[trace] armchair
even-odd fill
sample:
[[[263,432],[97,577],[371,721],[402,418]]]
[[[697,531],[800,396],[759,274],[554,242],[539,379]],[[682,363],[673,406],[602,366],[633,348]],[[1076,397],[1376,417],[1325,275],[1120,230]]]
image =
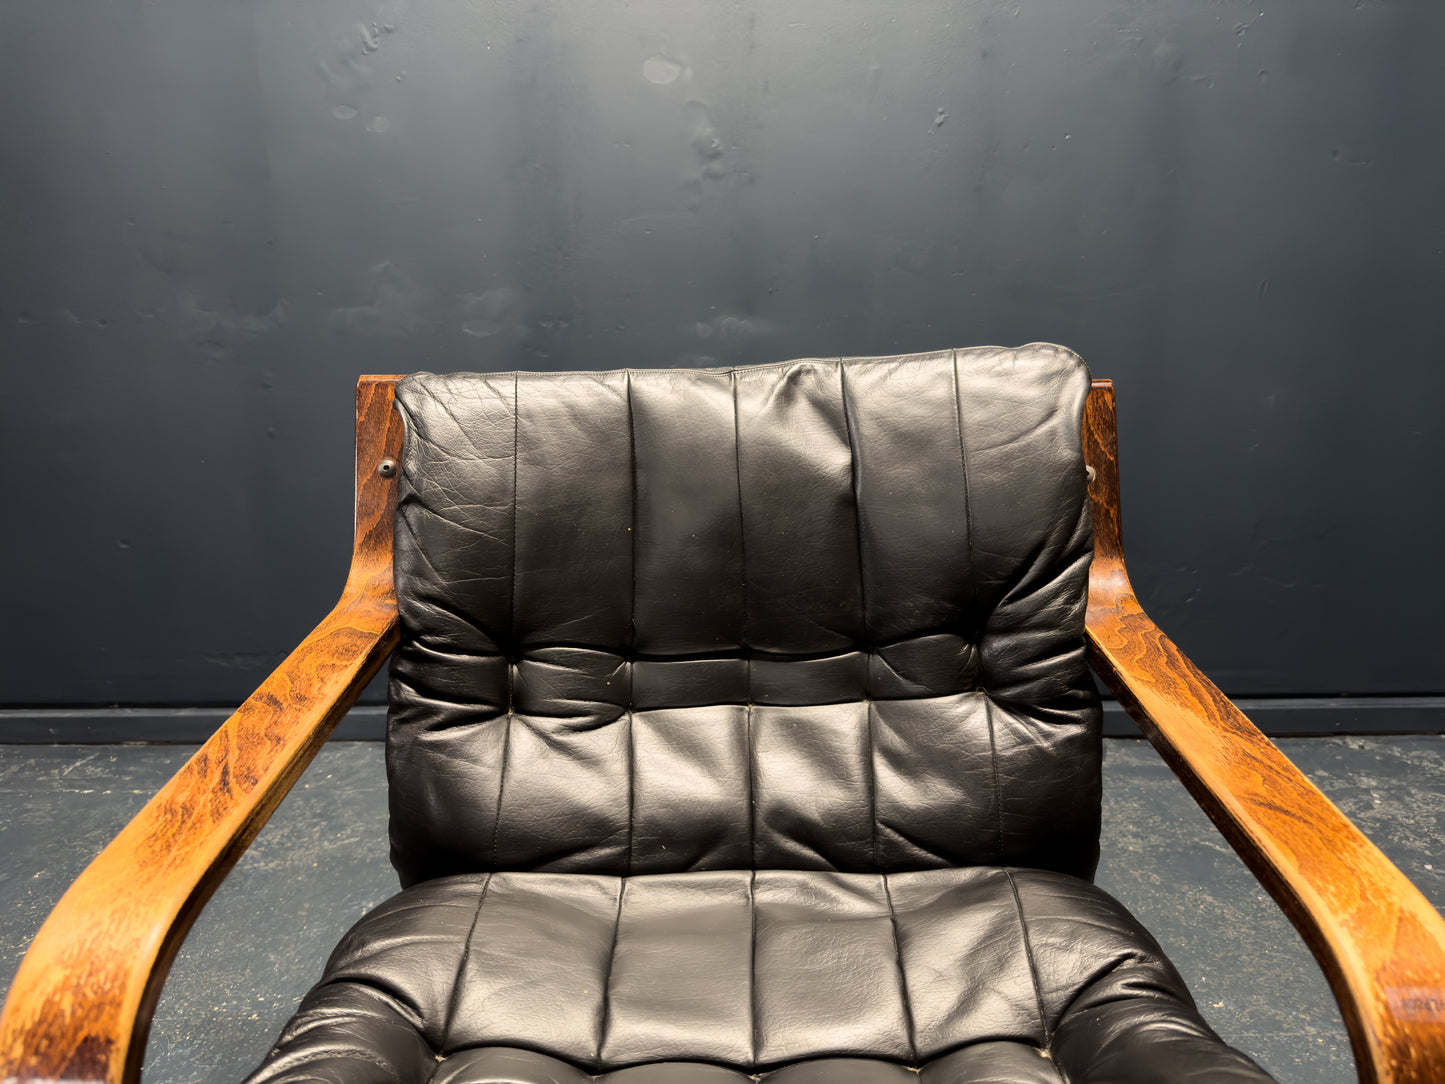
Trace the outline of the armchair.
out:
[[[1084,667],[1085,655],[1303,934],[1340,999],[1363,1081],[1420,1084],[1445,1076],[1445,924],[1412,885],[1189,663],[1138,607],[1122,557],[1112,388],[1061,347],[1034,346],[710,371],[362,378],[357,397],[357,530],[351,571],[339,605],[78,879],[35,938],[0,1016],[0,1079],[133,1081],[163,975],[191,919],[392,649],[392,855],[405,891],[357,924],[255,1078],[483,1082],[880,1081],[967,1082],[1270,1078],[1210,1033],[1157,944],[1090,881],[1098,847],[1099,707]]]

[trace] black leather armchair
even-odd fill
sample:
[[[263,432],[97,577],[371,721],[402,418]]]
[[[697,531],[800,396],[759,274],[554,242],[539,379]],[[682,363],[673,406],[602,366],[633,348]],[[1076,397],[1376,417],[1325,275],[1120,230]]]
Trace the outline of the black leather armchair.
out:
[[[45,928],[16,982],[0,1034],[7,1079],[113,1079],[133,1073],[153,991],[190,914],[393,643],[389,737],[392,854],[404,891],[365,917],[345,939],[253,1081],[678,1084],[766,1079],[772,1084],[1269,1081],[1263,1070],[1216,1038],[1148,932],[1090,881],[1099,852],[1100,708],[1086,666],[1086,632],[1096,664],[1305,932],[1341,995],[1366,1080],[1427,1081],[1441,1066],[1445,923],[1157,632],[1133,602],[1119,553],[1110,393],[1069,350],[1038,344],[878,359],[814,360],[743,369],[406,377],[394,390],[406,437],[399,457],[390,380],[362,384],[357,561],[339,609],[158,799],[155,815],[96,861],[99,869],[190,865],[190,888],[151,929],[142,979],[121,965],[110,985],[130,992],[55,1038],[63,993],[39,971],[103,933],[89,871],[56,912],[92,930]],[[1374,897],[1370,915],[1315,898],[1346,873]],[[173,861],[155,855],[158,826],[184,836]],[[223,796],[194,826],[197,787]]]

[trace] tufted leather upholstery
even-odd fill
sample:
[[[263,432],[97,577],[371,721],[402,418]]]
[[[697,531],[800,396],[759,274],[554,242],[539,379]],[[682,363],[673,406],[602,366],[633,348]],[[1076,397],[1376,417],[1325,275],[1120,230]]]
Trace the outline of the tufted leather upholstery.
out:
[[[736,868],[892,870],[1007,862],[1089,875],[1097,858],[1099,712],[1082,656],[1084,585],[1091,544],[1078,426],[1089,375],[1075,357],[1054,347],[1022,351],[974,351],[864,362],[810,361],[726,372],[664,371],[408,378],[397,393],[408,428],[398,529],[397,578],[405,637],[394,662],[391,760],[393,856],[405,882],[483,868],[630,874]]]
[[[1212,1082],[1266,1079],[1242,1056],[1222,1048],[1190,1007],[1182,982],[1147,934],[1106,894],[1070,876],[1040,871],[972,868],[880,875],[763,870],[618,877],[582,874],[479,874],[440,879],[411,888],[369,915],[339,947],[320,986],[288,1030],[270,1073],[301,1072],[301,1079],[444,1081],[462,1084],[581,1082],[597,1069],[608,1082],[739,1081],[765,1067],[812,1064],[813,1070],[769,1073],[775,1081],[901,1081],[900,1066],[924,1066],[924,1080],[941,1084],[1078,1080],[1186,1080],[1202,1059]],[[358,1033],[384,1036],[360,1072],[355,1065]],[[668,1070],[625,1068],[661,1060]]]
[[[1269,1080],[1210,1033],[1160,949],[1115,902],[1087,883],[1097,859],[1100,773],[1097,699],[1083,663],[1082,626],[1091,535],[1078,430],[1089,372],[1072,352],[1038,344],[880,359],[812,360],[749,369],[407,377],[397,392],[407,431],[397,518],[396,579],[403,638],[393,660],[389,744],[393,860],[407,888],[350,933],[255,1080],[402,1081],[480,1084],[724,1082],[897,1081]]]

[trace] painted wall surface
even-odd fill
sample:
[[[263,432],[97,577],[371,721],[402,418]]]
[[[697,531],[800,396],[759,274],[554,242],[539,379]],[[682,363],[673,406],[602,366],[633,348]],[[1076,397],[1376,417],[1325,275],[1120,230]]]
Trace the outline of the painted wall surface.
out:
[[[2,702],[9,705],[222,704],[240,699],[335,600],[349,555],[351,387],[358,372],[727,364],[1049,339],[1073,346],[1119,386],[1127,545],[1146,606],[1231,694],[1445,694],[1437,616],[1445,605],[1442,491],[1445,310],[1445,6],[1433,0],[907,0],[488,0],[12,0],[1,7],[0,338],[5,501]]]

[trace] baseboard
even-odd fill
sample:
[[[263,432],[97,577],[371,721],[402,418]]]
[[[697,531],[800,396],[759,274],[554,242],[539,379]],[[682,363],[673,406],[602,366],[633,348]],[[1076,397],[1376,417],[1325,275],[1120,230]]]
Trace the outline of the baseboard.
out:
[[[110,708],[0,709],[0,744],[86,744],[177,743],[198,744],[211,735],[230,715],[233,708],[162,707],[114,707]],[[330,740],[380,740],[385,738],[386,706],[379,705],[356,705],[338,725]]]
[[[230,715],[228,708],[114,707],[110,708],[32,708],[0,709],[0,743],[44,744],[200,743]],[[1243,698],[1234,701],[1265,733],[1275,736],[1358,735],[1404,733],[1445,733],[1445,696],[1383,696],[1375,697],[1299,697]],[[381,740],[385,732],[385,706],[361,705],[354,708],[338,726],[331,740]],[[1104,734],[1113,737],[1139,737],[1139,731],[1117,702],[1104,702]]]
[[[1266,734],[1275,737],[1423,733],[1445,733],[1445,696],[1378,696],[1374,697],[1267,697],[1234,699],[1236,706]],[[1104,735],[1114,737],[1139,737],[1141,731],[1117,702],[1111,700],[1104,703]]]

